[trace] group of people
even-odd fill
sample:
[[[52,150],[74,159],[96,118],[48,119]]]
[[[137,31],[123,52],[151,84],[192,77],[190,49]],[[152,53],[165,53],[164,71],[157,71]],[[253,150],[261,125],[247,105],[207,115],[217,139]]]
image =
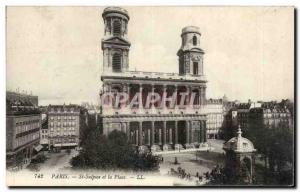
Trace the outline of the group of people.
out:
[[[225,180],[226,179],[225,176],[225,168],[221,167],[220,165],[216,165],[212,170],[211,172],[207,172],[204,174],[206,179],[209,180],[213,182],[215,182],[219,183]]]
[[[204,180],[203,176],[201,176],[197,171],[196,175],[192,176],[191,174],[186,172],[186,170],[180,167],[178,167],[176,171],[174,168],[171,168],[171,171],[168,173],[174,176],[178,176],[179,178],[184,179],[190,181],[192,181],[196,179],[196,185],[200,185]]]
[[[186,172],[185,169],[180,168],[182,167],[178,167],[177,170],[176,170],[172,168],[171,169],[170,174],[173,175],[177,175],[179,178],[184,179],[191,180],[191,174]]]
[[[191,174],[186,172],[187,171],[179,166],[176,171],[174,168],[171,168],[169,172],[167,173],[173,176],[177,176],[182,179],[185,179],[191,181],[193,177],[196,179],[196,184],[198,185],[204,181],[218,180],[222,180],[224,175],[225,174],[222,174],[224,170],[224,168],[219,165],[217,165],[210,171],[212,172],[206,172],[202,175],[197,172],[196,175],[192,176]]]

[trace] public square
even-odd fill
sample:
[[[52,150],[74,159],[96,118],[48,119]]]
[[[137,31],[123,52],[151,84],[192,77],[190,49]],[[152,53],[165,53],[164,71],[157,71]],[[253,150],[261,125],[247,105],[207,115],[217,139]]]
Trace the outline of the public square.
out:
[[[50,152],[46,151],[42,152],[45,156],[47,158],[45,162],[43,163],[39,163],[32,166],[28,166],[27,169],[42,172],[51,170],[55,172],[56,171],[65,170],[71,168],[70,161],[72,158],[73,157],[77,155],[78,151],[75,150],[75,149],[71,149],[73,150],[70,150],[70,154],[67,150],[61,150],[61,151],[56,153],[54,152]]]
[[[212,140],[208,140],[208,143],[211,148],[211,150],[206,151],[184,152],[168,154],[162,154],[163,160],[160,165],[160,173],[163,175],[171,175],[171,169],[178,170],[178,168],[184,169],[186,173],[191,175],[190,181],[193,182],[197,181],[196,175],[203,176],[207,172],[209,172],[218,165],[222,166],[225,158],[223,149],[222,148],[224,141],[222,140],[216,140],[210,139]],[[178,164],[174,164],[176,157]]]

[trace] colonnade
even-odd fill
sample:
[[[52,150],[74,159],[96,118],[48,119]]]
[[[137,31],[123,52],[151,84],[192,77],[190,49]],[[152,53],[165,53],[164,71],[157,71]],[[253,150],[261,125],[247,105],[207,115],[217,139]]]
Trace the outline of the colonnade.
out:
[[[129,142],[137,146],[146,146],[150,148],[155,145],[160,147],[162,149],[166,148],[169,149],[173,149],[177,145],[181,145],[187,148],[192,145],[195,145],[206,142],[206,121],[202,120],[194,121],[176,121],[139,121],[121,122],[121,131],[126,132]]]
[[[188,104],[191,93],[195,92],[195,96],[193,105],[204,105],[206,98],[206,86],[198,85],[197,86],[180,84],[174,84],[168,85],[170,84],[137,83],[138,84],[130,83],[106,83],[102,86],[104,86],[104,93],[111,93],[111,94],[119,92],[122,93],[128,93],[129,97],[129,103],[134,95],[139,94],[142,99],[139,104],[138,108],[145,108],[145,102],[146,98],[149,93],[158,93],[162,97],[163,93],[166,93],[168,98],[172,97],[175,92],[176,94],[176,105],[180,105],[180,93],[184,92],[189,96],[186,97],[185,104]],[[164,105],[153,104],[148,107],[171,107],[167,103],[169,101],[162,101]]]

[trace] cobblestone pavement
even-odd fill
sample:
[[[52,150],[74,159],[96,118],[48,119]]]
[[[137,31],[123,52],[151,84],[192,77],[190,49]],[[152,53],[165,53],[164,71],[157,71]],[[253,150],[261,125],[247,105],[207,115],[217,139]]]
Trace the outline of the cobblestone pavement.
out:
[[[180,167],[185,170],[185,172],[191,175],[191,181],[196,182],[197,178],[195,177],[197,173],[197,171],[200,176],[204,176],[204,173],[209,172],[218,164],[223,164],[224,160],[223,150],[222,148],[224,141],[222,140],[208,140],[209,145],[215,150],[211,151],[186,152],[175,153],[171,154],[164,154],[162,155],[163,159],[163,161],[160,165],[160,171],[162,175],[170,175],[170,171],[172,167],[175,171],[176,170]],[[178,164],[174,164],[175,160],[175,156],[177,158]],[[185,182],[187,181],[182,181]]]

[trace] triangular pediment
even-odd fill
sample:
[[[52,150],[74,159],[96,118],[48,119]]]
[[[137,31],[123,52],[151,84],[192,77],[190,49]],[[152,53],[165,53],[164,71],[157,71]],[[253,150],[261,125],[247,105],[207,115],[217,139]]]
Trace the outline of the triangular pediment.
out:
[[[122,38],[118,37],[110,37],[110,38],[102,40],[103,43],[113,44],[124,45],[130,46],[130,42],[129,42]]]

